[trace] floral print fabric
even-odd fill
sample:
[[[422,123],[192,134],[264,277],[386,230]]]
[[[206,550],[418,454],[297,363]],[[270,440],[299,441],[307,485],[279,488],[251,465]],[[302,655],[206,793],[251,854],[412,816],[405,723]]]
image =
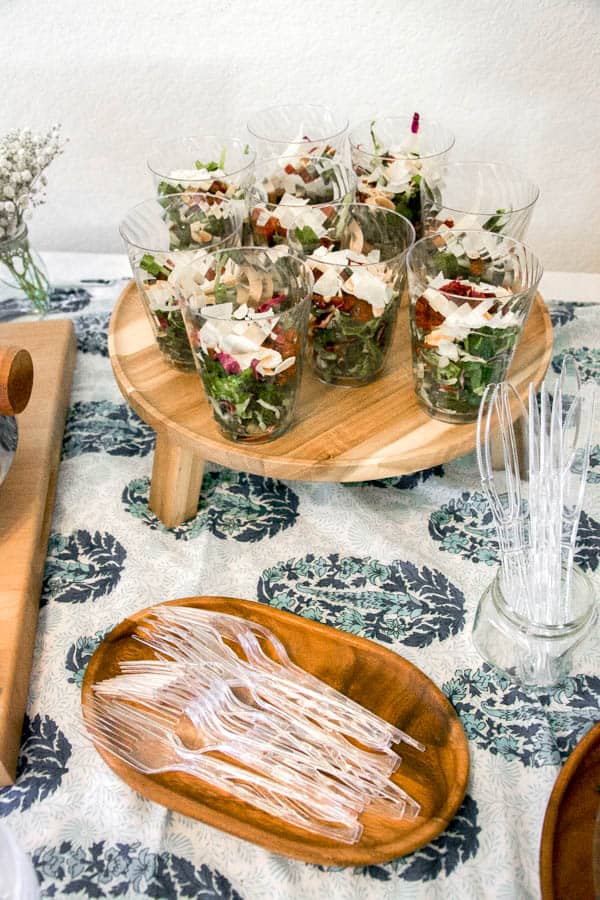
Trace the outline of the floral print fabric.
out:
[[[106,339],[110,311],[126,281],[97,280],[54,288],[50,314],[74,319],[79,352],[65,437],[43,588],[28,707],[16,786],[0,789],[0,815],[32,857],[44,897],[223,898],[227,900],[353,898],[506,898],[538,896],[538,853],[544,811],[561,763],[590,726],[600,718],[600,685],[597,642],[582,647],[573,676],[555,690],[536,695],[515,686],[480,660],[469,639],[478,599],[494,574],[497,556],[473,455],[412,475],[361,484],[287,483],[207,465],[197,516],[175,529],[166,529],[147,507],[154,434],[125,404],[112,377]],[[81,731],[80,689],[87,662],[106,633],[129,613],[162,600],[198,594],[230,595],[252,599],[376,640],[415,663],[446,692],[462,721],[470,743],[471,775],[465,800],[448,829],[433,842],[410,856],[369,867],[324,869],[283,858],[144,800],[112,774]],[[554,370],[568,351],[581,361],[586,379],[600,380],[600,306],[563,303],[551,307],[555,334]],[[578,561],[596,582],[600,560],[600,441],[596,441],[590,469]],[[10,321],[29,312],[18,300],[0,302],[0,321]]]

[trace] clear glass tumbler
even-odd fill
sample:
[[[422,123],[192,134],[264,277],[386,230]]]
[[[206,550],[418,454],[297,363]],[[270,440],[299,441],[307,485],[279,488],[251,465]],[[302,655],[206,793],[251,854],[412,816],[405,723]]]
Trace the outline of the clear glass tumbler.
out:
[[[293,232],[288,237],[289,245],[298,252],[308,252],[307,261],[315,278],[312,301],[311,328],[313,365],[318,378],[326,383],[351,387],[365,384],[376,379],[383,369],[393,336],[398,310],[405,285],[407,252],[415,238],[414,228],[408,220],[393,211],[374,206],[342,203],[334,205],[335,212],[326,235],[320,238],[317,246],[308,249]]]
[[[592,584],[584,573],[576,565],[572,571],[570,583],[570,607],[573,612],[572,621],[559,625],[550,625],[531,621],[519,615],[507,604],[502,588],[501,568],[484,593],[479,603],[473,627],[472,639],[477,650],[484,659],[504,672],[512,679],[528,687],[545,689],[558,683],[568,676],[572,670],[574,652],[591,632],[597,620],[597,605]]]
[[[436,183],[420,182],[423,235],[454,229],[481,229],[503,234],[521,240],[525,237],[539,193],[539,187],[517,170],[504,164],[475,162],[460,162],[440,166]]]
[[[452,149],[455,139],[453,134],[439,123],[421,118],[417,112],[412,115],[379,118],[363,122],[356,126],[349,135],[352,165],[359,179],[357,199],[361,202],[378,205],[395,211],[406,217],[415,227],[417,237],[421,237],[421,196],[420,189],[423,181],[433,188],[438,180],[438,168],[446,162],[448,153]]]
[[[260,160],[279,156],[299,155],[334,156],[343,153],[348,125],[348,120],[324,106],[308,104],[290,104],[267,108],[256,112],[248,120],[247,127]]]
[[[207,193],[180,193],[144,201],[130,210],[120,225],[120,233],[126,245],[133,273],[159,348],[165,360],[170,364],[184,371],[194,371],[194,361],[173,285],[174,269],[211,250],[239,245],[247,206],[243,200],[231,200]]]
[[[178,275],[179,298],[196,365],[217,425],[226,438],[242,442],[263,442],[280,436],[291,425],[300,380],[310,308],[310,298],[313,281],[309,268],[302,260],[290,254],[284,245],[274,248],[242,248],[211,253],[197,259]]]
[[[476,420],[482,395],[487,385],[504,380],[543,271],[540,262],[528,247],[518,241],[487,231],[450,231],[416,241],[407,258],[414,381],[418,402],[431,417],[454,423],[468,423]]]
[[[218,194],[230,198],[245,197],[245,192],[252,183],[256,152],[248,143],[235,139],[212,135],[187,137],[156,142],[153,146],[147,161],[159,196],[188,191]]]
[[[326,233],[335,210],[332,204],[354,200],[356,177],[343,163],[329,157],[291,156],[267,160],[257,165],[255,187],[249,199],[249,220],[252,242],[258,246],[274,246],[287,241],[288,231],[293,231],[300,245],[311,250]]]

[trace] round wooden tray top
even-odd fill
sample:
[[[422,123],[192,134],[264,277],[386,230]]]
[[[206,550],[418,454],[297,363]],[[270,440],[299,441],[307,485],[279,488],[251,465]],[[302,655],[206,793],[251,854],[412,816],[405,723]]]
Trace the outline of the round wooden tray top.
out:
[[[367,386],[349,389],[322,384],[306,365],[293,424],[289,431],[274,441],[256,445],[232,442],[223,437],[216,426],[198,375],[181,373],[164,362],[156,344],[134,282],[128,284],[115,306],[109,329],[109,351],[116,380],[127,402],[148,425],[180,446],[192,446],[202,457],[235,469],[294,480],[319,481],[359,481],[407,474],[448,461],[473,450],[476,439],[476,425],[453,425],[430,419],[418,405],[413,387],[407,301],[402,303],[393,344],[383,376]],[[508,376],[525,402],[530,381],[540,385],[549,364],[552,347],[552,326],[543,299],[537,294]]]

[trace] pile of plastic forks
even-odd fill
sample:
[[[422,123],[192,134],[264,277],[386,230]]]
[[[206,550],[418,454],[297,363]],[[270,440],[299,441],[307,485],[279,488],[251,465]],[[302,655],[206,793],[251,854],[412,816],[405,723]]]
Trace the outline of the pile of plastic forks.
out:
[[[390,778],[402,761],[391,745],[403,741],[420,750],[426,749],[417,741],[292,663],[280,641],[269,630],[246,619],[206,610],[177,606],[159,606],[137,631],[135,639],[153,649],[156,658],[121,662],[121,674],[94,685],[94,704],[85,721],[96,743],[143,773],[182,770],[290,823],[329,838],[352,843],[359,839],[363,829],[357,817],[367,808],[389,818],[415,818],[420,805]]]
[[[481,479],[493,516],[500,556],[504,597],[509,606],[530,622],[550,626],[568,624],[573,618],[571,586],[578,527],[585,489],[595,417],[596,398],[593,386],[583,385],[573,358],[566,357],[551,396],[545,383],[541,390],[539,408],[533,384],[529,389],[529,412],[524,406],[511,384],[504,382],[487,386],[480,406],[477,431],[477,456]],[[499,441],[501,462],[494,460],[494,441]]]

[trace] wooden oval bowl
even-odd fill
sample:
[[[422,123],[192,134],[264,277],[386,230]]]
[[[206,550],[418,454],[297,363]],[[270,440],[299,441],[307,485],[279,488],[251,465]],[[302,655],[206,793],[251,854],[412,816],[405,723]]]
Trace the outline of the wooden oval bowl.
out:
[[[131,281],[118,300],[110,322],[109,351],[115,377],[127,402],[148,425],[177,445],[192,447],[201,457],[235,469],[278,478],[309,481],[357,481],[403,475],[446,462],[475,449],[476,424],[459,425],[433,420],[419,407],[413,387],[407,299],[402,302],[394,339],[383,375],[373,383],[357,388],[343,388],[322,384],[305,365],[294,422],[289,431],[272,442],[261,444],[238,444],[223,437],[216,425],[198,375],[179,372],[162,360],[135,284]],[[508,375],[526,404],[530,381],[539,387],[549,364],[552,348],[552,325],[542,297],[536,296]]]
[[[365,865],[383,862],[410,853],[434,839],[445,828],[456,813],[465,794],[469,770],[469,752],[464,730],[450,702],[424,673],[397,654],[373,642],[255,602],[223,597],[197,597],[171,601],[170,605],[192,606],[233,614],[267,626],[283,641],[292,661],[423,742],[428,747],[424,754],[405,744],[401,745],[402,764],[393,778],[422,804],[421,815],[412,822],[395,821],[367,811],[360,817],[365,829],[360,840],[352,845],[324,839],[287,824],[192,777],[175,772],[149,776],[141,774],[98,746],[97,750],[120,778],[148,799],[280,854],[321,865]],[[117,625],[98,647],[87,668],[82,689],[83,719],[94,704],[93,684],[118,674],[120,660],[154,657],[151,650],[131,638],[135,629],[151,610],[145,609]]]

